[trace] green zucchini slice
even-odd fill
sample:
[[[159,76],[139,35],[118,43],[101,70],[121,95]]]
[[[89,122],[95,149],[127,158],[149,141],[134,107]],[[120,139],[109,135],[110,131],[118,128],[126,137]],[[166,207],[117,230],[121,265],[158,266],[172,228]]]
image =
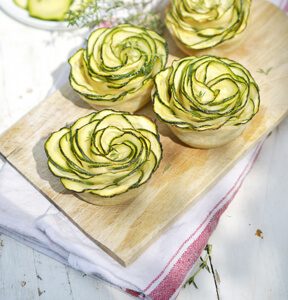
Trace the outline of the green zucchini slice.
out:
[[[162,158],[162,148],[156,125],[147,117],[136,115],[132,115],[127,112],[123,112],[107,109],[100,112],[92,113],[79,119],[69,128],[65,127],[51,134],[45,144],[45,149],[48,160],[48,166],[51,172],[56,176],[60,178],[64,186],[69,190],[76,192],[80,197],[89,202],[94,204],[107,205],[119,203],[128,200],[136,195],[135,191],[128,193],[132,189],[137,189],[149,180],[152,175],[157,169]],[[106,197],[114,199],[107,201]]]
[[[190,146],[205,148],[210,148],[220,146],[232,140],[244,130],[245,125],[252,119],[259,109],[260,101],[259,88],[249,71],[245,67],[238,63],[229,59],[206,55],[200,57],[192,56],[177,60],[173,62],[171,67],[167,68],[159,73],[155,78],[155,88],[153,92],[153,108],[159,119],[168,124],[176,135]]]
[[[28,0],[27,8],[29,12],[30,16],[40,19],[44,20],[48,20],[63,21],[66,13],[68,10],[73,0],[40,0],[42,1],[36,0]]]
[[[65,19],[65,15],[69,10],[74,11],[80,8],[82,3],[85,3],[90,0],[31,0],[13,0],[16,5],[23,9],[27,10],[30,16],[36,18],[43,20],[58,21],[62,21]]]
[[[222,0],[218,1],[212,0],[183,0],[172,0],[172,4],[167,9],[165,21],[168,29],[180,48],[189,55],[193,55],[195,50],[201,50],[221,45],[226,46],[229,50],[231,47],[232,41],[235,41],[234,46],[236,45],[236,36],[239,44],[239,38],[246,29],[250,15],[251,0]],[[228,40],[230,44],[228,47]]]
[[[168,48],[165,40],[154,32],[140,27],[127,24],[123,24],[112,28],[101,28],[93,32],[90,36],[87,43],[87,49],[80,49],[68,60],[71,66],[70,79],[70,83],[72,87],[81,97],[85,101],[98,111],[104,108],[110,108],[132,112],[134,112],[146,104],[151,98],[151,91],[153,87],[153,79],[155,75],[165,67],[168,55]]]
[[[28,0],[13,0],[16,5],[24,9],[26,9],[28,4]]]

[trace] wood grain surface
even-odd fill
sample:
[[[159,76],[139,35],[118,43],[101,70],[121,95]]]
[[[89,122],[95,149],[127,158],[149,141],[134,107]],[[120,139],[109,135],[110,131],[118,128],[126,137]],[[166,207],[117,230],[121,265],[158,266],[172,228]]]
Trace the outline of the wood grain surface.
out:
[[[230,53],[222,53],[216,49],[208,51],[209,54],[228,57],[242,63],[252,74],[260,88],[261,103],[259,112],[250,123],[244,133],[232,143],[217,149],[203,150],[189,148],[174,137],[166,125],[157,120],[163,146],[163,159],[159,168],[147,185],[146,189],[138,198],[120,205],[109,207],[101,207],[84,202],[65,189],[57,178],[52,175],[48,169],[46,156],[44,150],[44,144],[50,133],[59,129],[92,111],[73,91],[68,83],[42,102],[0,137],[0,151],[3,156],[92,240],[124,266],[132,262],[161,234],[182,214],[206,192],[250,149],[269,132],[275,128],[288,113],[288,19],[284,12],[267,2],[256,0],[252,6],[250,26],[244,41],[237,49]],[[183,53],[177,49],[167,32],[166,36],[169,46],[169,63],[176,57],[184,57]],[[136,113],[146,115],[155,120],[156,118],[151,108],[151,103]],[[270,70],[268,75],[258,71],[261,70]]]

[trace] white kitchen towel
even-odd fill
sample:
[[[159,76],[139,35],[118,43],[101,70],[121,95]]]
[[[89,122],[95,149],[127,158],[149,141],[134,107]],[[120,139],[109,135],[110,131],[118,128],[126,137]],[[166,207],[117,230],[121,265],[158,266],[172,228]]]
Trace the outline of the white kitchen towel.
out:
[[[0,232],[9,235],[22,242],[56,259],[88,274],[99,278],[129,293],[141,298],[154,299],[173,299],[177,296],[191,269],[199,257],[209,238],[216,227],[219,219],[223,212],[234,197],[258,155],[264,140],[251,151],[218,183],[164,234],[141,255],[136,261],[126,268],[120,266],[117,262],[104,252],[89,239],[16,171],[9,163],[5,164],[0,174]]]
[[[92,242],[59,211],[18,173],[13,167],[6,163],[0,173],[0,232],[8,235],[22,242],[27,245],[85,273],[98,278],[120,289],[129,294],[142,299],[175,299],[217,225],[220,217],[234,197],[255,161],[265,140],[264,139],[240,161],[233,169],[190,209],[134,262],[126,268],[121,266]],[[275,4],[288,12],[288,0],[275,0]],[[67,79],[67,70],[64,71],[63,80]],[[63,81],[56,84],[52,91],[61,85]]]

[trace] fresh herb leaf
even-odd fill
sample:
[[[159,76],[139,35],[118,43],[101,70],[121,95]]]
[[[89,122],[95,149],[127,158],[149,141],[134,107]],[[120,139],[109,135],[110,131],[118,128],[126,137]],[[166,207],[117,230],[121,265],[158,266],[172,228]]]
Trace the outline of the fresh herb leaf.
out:
[[[92,140],[93,134],[93,130],[91,130],[89,131],[89,135],[86,140],[87,141]]]
[[[258,73],[262,73],[263,74],[268,75],[269,73],[273,68],[271,67],[266,70],[266,71],[262,69],[261,68],[257,70]]]
[[[199,98],[202,99],[206,92],[204,91],[205,92],[201,91],[200,91],[198,95],[196,95],[198,99]]]
[[[198,287],[194,280],[193,279],[192,283],[197,290],[198,288]]]
[[[165,172],[170,168],[171,164],[172,163],[169,164],[165,167],[163,172]]]

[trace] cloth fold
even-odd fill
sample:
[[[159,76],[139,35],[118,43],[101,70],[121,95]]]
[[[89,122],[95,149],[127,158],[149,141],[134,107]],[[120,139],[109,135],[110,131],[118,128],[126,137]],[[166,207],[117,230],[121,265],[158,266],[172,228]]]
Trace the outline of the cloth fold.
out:
[[[175,299],[218,223],[220,217],[234,197],[252,166],[259,153],[264,140],[263,140],[252,150],[220,181],[161,236],[133,263],[125,268],[98,247],[16,171],[10,164],[6,162],[0,173],[0,232],[8,235],[37,250],[89,275],[94,276],[130,294],[143,299]]]

